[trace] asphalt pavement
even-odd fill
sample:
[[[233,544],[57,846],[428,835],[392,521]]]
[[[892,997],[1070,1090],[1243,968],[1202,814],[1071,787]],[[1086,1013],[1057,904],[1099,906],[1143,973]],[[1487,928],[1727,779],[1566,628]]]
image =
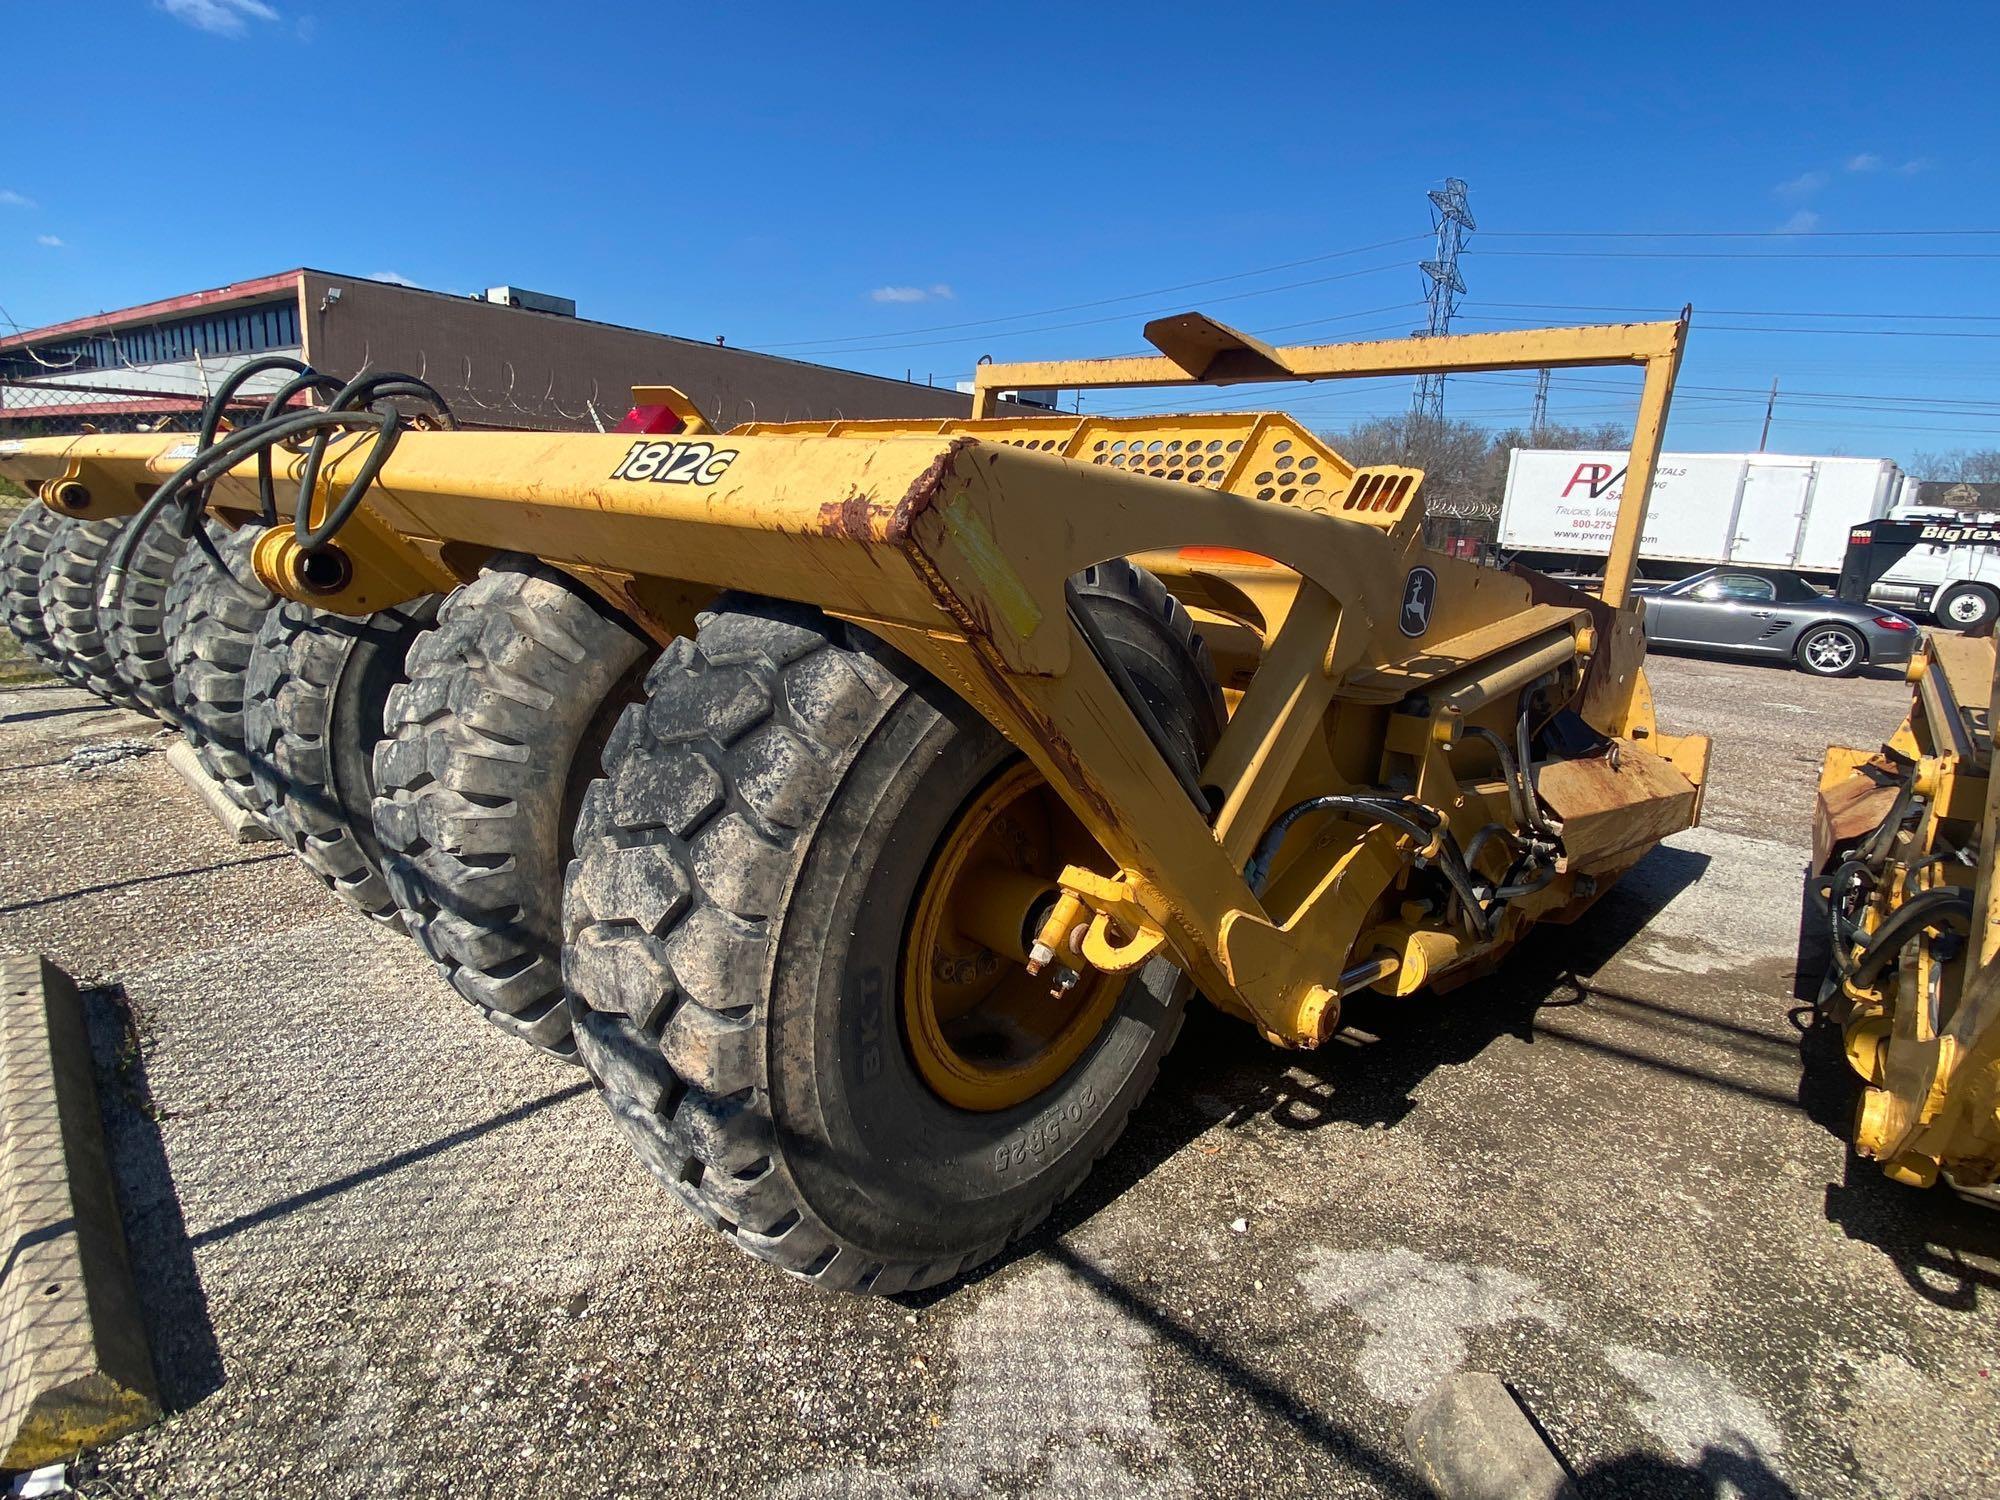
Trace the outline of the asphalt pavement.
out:
[[[1889,1184],[1842,1144],[1849,1087],[1823,1041],[1795,1025],[1799,894],[1817,763],[1828,739],[1882,739],[1908,704],[1899,680],[1818,681],[1775,668],[1668,659],[1651,666],[1664,726],[1717,737],[1706,825],[1661,847],[1579,926],[1536,934],[1497,976],[1442,997],[1355,1002],[1337,1040],[1317,1054],[1280,1054],[1220,1015],[1198,1014],[1131,1132],[1055,1222],[999,1265],[924,1297],[877,1301],[818,1293],[748,1260],[674,1208],[626,1149],[578,1072],[510,1045],[450,992],[407,940],[347,912],[274,846],[232,844],[165,764],[158,727],[49,684],[0,691],[0,945],[44,951],[87,985],[114,1161],[170,1416],[84,1465],[85,1492],[114,1495],[1328,1496],[1421,1494],[1398,1436],[1411,1407],[1455,1367],[1502,1374],[1595,1495],[1901,1496],[1999,1493],[2000,1216]]]

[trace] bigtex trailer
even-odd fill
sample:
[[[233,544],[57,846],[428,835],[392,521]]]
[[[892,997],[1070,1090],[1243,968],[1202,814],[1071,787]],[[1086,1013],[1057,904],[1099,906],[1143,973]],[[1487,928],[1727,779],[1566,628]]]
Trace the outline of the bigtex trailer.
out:
[[[1409,995],[1483,974],[1535,923],[1575,921],[1651,847],[1698,818],[1709,742],[1659,732],[1645,678],[1643,630],[1628,597],[1685,322],[1276,349],[1194,313],[1147,325],[1155,356],[980,368],[973,420],[746,425],[719,433],[675,390],[646,389],[617,433],[463,433],[422,380],[368,372],[348,382],[297,367],[254,422],[224,430],[225,386],[198,436],[111,435],[0,443],[0,469],[41,496],[8,539],[9,621],[61,671],[180,723],[215,772],[353,906],[410,932],[464,997],[511,1034],[587,1067],[612,1115],[671,1194],[750,1253],[826,1286],[884,1293],[944,1280],[997,1254],[1077,1186],[1144,1096],[1195,992],[1284,1047],[1320,1046],[1356,991]],[[1599,597],[1425,548],[1421,472],[1354,465],[1282,414],[992,418],[997,391],[1224,384],[1623,364],[1646,378]]]
[[[1844,599],[1932,614],[1940,623],[1963,631],[1985,626],[2000,615],[2000,517],[1900,508],[1891,516],[1851,528],[1836,591]]]

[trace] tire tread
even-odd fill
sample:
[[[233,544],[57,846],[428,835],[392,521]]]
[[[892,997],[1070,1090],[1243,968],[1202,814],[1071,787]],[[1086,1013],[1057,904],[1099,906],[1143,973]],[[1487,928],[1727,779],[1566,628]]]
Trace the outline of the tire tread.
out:
[[[883,1295],[940,1284],[987,1260],[1045,1220],[1120,1137],[1130,1114],[1113,1121],[1097,1152],[1077,1161],[998,1238],[952,1256],[887,1262],[843,1241],[812,1209],[778,1148],[766,1077],[767,997],[777,918],[848,759],[908,690],[908,669],[869,638],[797,604],[727,594],[700,618],[696,640],[675,642],[648,674],[649,699],[626,709],[606,751],[606,775],[586,795],[567,884],[565,970],[579,1049],[615,1121],[672,1196],[751,1255],[822,1287]],[[1119,560],[1087,571],[1080,587],[1152,618],[1175,643],[1173,674],[1188,679],[1219,727],[1224,707],[1205,646],[1184,609],[1153,576]],[[1185,1015],[1175,1006],[1135,1099],[1149,1086]]]

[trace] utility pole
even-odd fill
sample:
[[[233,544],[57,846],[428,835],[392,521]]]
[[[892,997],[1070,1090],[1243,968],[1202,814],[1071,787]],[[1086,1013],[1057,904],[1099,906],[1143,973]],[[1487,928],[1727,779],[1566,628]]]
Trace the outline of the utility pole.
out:
[[[1548,401],[1551,371],[1545,367],[1539,370],[1535,391],[1530,430],[1531,439],[1539,442],[1541,435],[1548,427]]]
[[[1757,450],[1761,453],[1766,451],[1778,390],[1778,379],[1774,377],[1771,388],[1759,443]]]
[[[1458,269],[1458,257],[1468,235],[1477,228],[1467,203],[1468,185],[1461,179],[1447,178],[1442,190],[1431,190],[1428,194],[1435,245],[1434,257],[1421,262],[1429,315],[1426,327],[1418,335],[1429,337],[1446,334],[1459,297],[1467,291]],[[1440,372],[1419,376],[1413,392],[1412,415],[1443,421],[1444,376]]]

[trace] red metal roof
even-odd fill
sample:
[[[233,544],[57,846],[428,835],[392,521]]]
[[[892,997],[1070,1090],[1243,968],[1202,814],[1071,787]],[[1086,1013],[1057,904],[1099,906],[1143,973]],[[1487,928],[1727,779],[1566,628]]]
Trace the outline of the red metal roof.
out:
[[[0,350],[32,344],[41,345],[67,337],[90,334],[137,323],[146,323],[198,310],[253,301],[295,288],[305,272],[300,268],[268,276],[116,310],[16,333],[0,339]]]

